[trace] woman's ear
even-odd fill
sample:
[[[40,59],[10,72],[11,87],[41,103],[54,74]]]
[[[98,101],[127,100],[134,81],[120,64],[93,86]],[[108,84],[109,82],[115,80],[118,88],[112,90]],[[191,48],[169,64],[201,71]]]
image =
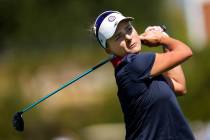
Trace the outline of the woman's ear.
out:
[[[111,54],[110,46],[109,46],[108,42],[106,42],[106,46],[107,46],[105,49],[106,53]]]

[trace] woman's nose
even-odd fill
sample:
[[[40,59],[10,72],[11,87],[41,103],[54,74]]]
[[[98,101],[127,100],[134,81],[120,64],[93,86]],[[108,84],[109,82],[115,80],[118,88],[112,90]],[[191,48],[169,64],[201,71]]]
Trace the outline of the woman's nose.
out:
[[[131,35],[127,34],[125,34],[125,37],[127,40],[131,40]]]

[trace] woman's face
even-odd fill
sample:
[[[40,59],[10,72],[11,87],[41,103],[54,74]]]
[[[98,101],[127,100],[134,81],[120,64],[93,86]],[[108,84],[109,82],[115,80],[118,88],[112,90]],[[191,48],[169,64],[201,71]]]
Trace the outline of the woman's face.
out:
[[[129,21],[123,21],[121,22],[120,22],[117,28],[115,33],[111,38],[107,40],[107,47],[106,51],[109,53],[119,56],[123,56],[130,53],[139,53],[141,49],[141,42],[138,34]]]

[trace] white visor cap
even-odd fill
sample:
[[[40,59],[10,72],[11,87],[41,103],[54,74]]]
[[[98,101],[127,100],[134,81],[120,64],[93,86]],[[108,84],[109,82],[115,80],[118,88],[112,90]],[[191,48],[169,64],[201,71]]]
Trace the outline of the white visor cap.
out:
[[[111,38],[114,34],[116,30],[118,25],[121,21],[126,20],[132,21],[135,18],[130,17],[126,17],[121,14],[121,13],[117,11],[112,11],[114,12],[110,14],[105,17],[98,28],[99,28],[98,30],[95,24],[96,30],[96,32],[95,33],[97,38],[99,42],[102,46],[104,48],[106,48],[106,41]],[[99,17],[97,19],[101,17],[99,15]]]

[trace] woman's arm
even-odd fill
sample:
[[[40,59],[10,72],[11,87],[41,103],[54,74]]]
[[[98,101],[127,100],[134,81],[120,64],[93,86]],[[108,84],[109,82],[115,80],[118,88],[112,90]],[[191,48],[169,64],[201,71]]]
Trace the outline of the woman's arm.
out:
[[[182,67],[183,66],[179,65],[174,68],[168,71],[167,71],[164,73],[163,74],[166,80],[167,80],[171,87],[175,92],[177,96],[181,96],[185,94],[186,94],[187,91],[185,78],[184,71],[183,73]],[[163,52],[165,53],[170,51],[164,47],[163,46]]]
[[[185,78],[181,65],[179,65],[174,68],[164,73],[163,74],[167,81],[170,85],[176,94],[176,95],[181,96],[185,94],[186,94],[187,91],[186,86]]]
[[[153,66],[151,70],[151,75],[154,76],[165,73],[164,74],[167,79],[168,76],[168,82],[169,80],[174,90],[177,94],[182,95],[187,92],[186,91],[185,80],[184,74],[180,65],[182,63],[192,56],[192,52],[190,48],[187,45],[180,41],[165,35],[162,33],[158,31],[148,31],[139,36],[143,43],[149,46],[155,46],[162,45],[167,46],[167,51],[164,53],[156,53],[156,57]]]

